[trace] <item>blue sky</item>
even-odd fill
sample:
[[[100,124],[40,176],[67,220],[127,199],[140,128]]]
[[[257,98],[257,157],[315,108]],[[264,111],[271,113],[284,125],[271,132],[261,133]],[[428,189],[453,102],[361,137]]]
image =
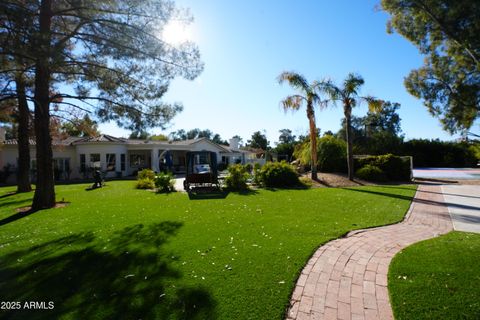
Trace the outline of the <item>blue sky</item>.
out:
[[[423,59],[411,43],[397,34],[389,35],[386,31],[387,14],[374,9],[379,1],[323,0],[298,1],[288,0],[230,0],[176,0],[177,5],[189,9],[195,20],[190,27],[192,38],[199,46],[205,66],[204,72],[194,81],[174,80],[164,100],[170,102],[178,101],[184,103],[184,111],[176,117],[165,132],[154,128],[153,133],[167,133],[179,129],[209,129],[227,139],[238,133],[246,142],[254,131],[265,131],[271,143],[278,140],[278,129],[289,128],[297,135],[307,133],[308,125],[305,111],[301,110],[296,113],[284,113],[279,104],[282,98],[294,92],[286,85],[281,87],[275,79],[283,71],[295,71],[301,73],[310,81],[331,78],[339,84],[350,72],[360,73],[366,81],[361,94],[401,103],[399,112],[403,131],[407,139],[418,138],[437,138],[448,140],[455,139],[443,130],[438,120],[430,116],[421,102],[408,94],[403,85],[403,80],[410,70],[421,66]],[[323,131],[338,131],[343,110],[339,107],[316,111],[317,126]],[[120,136],[129,134],[113,125],[100,125],[101,132]],[[354,111],[354,115],[364,115],[367,111],[367,106],[360,106]]]

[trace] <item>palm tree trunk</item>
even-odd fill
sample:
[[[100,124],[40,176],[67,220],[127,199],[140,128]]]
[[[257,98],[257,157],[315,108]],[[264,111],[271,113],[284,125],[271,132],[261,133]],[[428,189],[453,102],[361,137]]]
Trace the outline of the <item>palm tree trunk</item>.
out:
[[[348,175],[348,179],[352,181],[354,180],[354,170],[353,153],[353,149],[351,123],[351,106],[346,105],[345,107],[344,105],[344,113],[346,121],[346,129],[347,151],[347,161]]]
[[[309,121],[310,136],[311,148],[311,179],[314,180],[318,180],[317,169],[317,136],[314,112],[313,107],[311,102],[307,102],[307,114]]]
[[[50,116],[49,112],[50,100],[49,93],[51,77],[51,72],[49,66],[49,56],[51,36],[52,4],[52,0],[42,0],[40,11],[40,32],[42,35],[39,45],[39,53],[36,63],[35,86],[35,118],[34,122],[35,126],[37,169],[37,179],[35,192],[32,205],[32,211],[54,207],[55,203],[54,178],[52,160],[53,160],[52,143],[50,133]]]
[[[30,176],[30,161],[29,138],[29,112],[25,89],[25,82],[22,75],[18,75],[16,78],[16,85],[18,104],[18,163],[17,186],[17,192],[19,193],[31,191]]]

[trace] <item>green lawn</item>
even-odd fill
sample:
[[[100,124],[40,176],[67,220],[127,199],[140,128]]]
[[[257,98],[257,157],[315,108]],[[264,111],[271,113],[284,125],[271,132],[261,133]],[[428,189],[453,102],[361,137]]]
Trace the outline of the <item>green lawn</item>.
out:
[[[158,194],[133,188],[134,181],[111,182],[104,188],[85,192],[86,185],[57,186],[57,199],[71,202],[67,207],[41,211],[25,217],[15,213],[14,208],[29,205],[32,195],[8,195],[0,198],[0,295],[3,301],[54,301],[54,310],[25,313],[0,310],[0,318],[17,319],[53,318],[72,319],[150,319],[154,318],[169,319],[281,319],[286,309],[291,291],[302,268],[310,256],[319,245],[344,234],[349,230],[397,222],[403,218],[415,190],[414,186],[368,187],[345,189],[326,189],[269,191],[263,190],[246,194],[230,193],[226,198],[189,200],[185,193]],[[0,188],[0,196],[5,195],[15,188]]]
[[[456,232],[451,233],[415,244],[407,248],[395,256],[389,270],[389,288],[395,319],[480,319],[480,234]]]

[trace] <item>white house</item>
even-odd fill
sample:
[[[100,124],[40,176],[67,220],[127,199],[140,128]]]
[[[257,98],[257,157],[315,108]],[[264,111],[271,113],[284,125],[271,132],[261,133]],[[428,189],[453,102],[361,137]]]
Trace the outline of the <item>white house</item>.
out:
[[[217,153],[217,162],[226,164],[255,162],[255,155],[248,151],[239,149],[237,139],[231,139],[229,147],[214,143],[205,138],[181,141],[166,141],[138,140],[119,138],[107,135],[101,135],[97,137],[70,137],[63,140],[53,141],[53,154],[56,179],[61,180],[79,179],[89,177],[92,168],[96,167],[105,172],[107,177],[123,177],[133,175],[143,168],[150,168],[158,172],[167,164],[176,173],[181,173],[185,171],[186,163],[186,153],[190,151],[209,151]],[[0,171],[8,165],[13,172],[17,166],[18,156],[17,140],[5,140],[5,131],[0,127]],[[36,167],[36,155],[35,141],[31,139],[30,146],[32,177]]]

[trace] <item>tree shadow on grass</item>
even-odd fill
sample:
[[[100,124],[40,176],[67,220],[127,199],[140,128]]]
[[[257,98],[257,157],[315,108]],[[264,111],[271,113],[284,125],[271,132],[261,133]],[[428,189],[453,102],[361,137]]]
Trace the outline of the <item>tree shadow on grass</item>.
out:
[[[414,197],[406,196],[402,195],[376,191],[370,190],[361,189],[347,188],[341,188],[344,190],[358,192],[366,193],[376,195],[389,197],[398,199],[411,201],[415,203],[419,203],[436,206],[444,207],[448,206],[449,207],[453,207],[458,208],[478,211],[480,208],[475,206],[466,205],[458,203],[438,201],[432,200],[421,199]]]
[[[188,191],[188,196],[190,200],[200,200],[219,199],[225,199],[228,195],[230,193],[228,190],[208,189],[196,188],[198,189],[192,189],[189,193]]]
[[[3,301],[41,301],[54,303],[54,308],[50,310],[1,310],[0,319],[52,319],[61,318],[84,319],[212,319],[216,318],[215,307],[216,303],[206,288],[181,286],[182,274],[171,266],[173,253],[164,250],[164,246],[183,224],[167,221],[146,227],[141,224],[126,228],[113,234],[109,239],[97,239],[93,233],[80,233],[9,254],[0,260],[0,295]]]
[[[0,195],[0,199],[15,195],[18,193],[16,191],[12,191],[7,193],[6,193],[2,195]]]

